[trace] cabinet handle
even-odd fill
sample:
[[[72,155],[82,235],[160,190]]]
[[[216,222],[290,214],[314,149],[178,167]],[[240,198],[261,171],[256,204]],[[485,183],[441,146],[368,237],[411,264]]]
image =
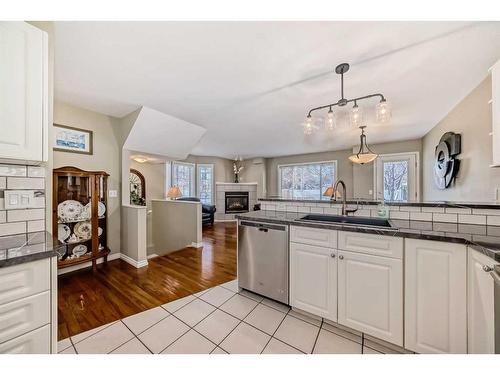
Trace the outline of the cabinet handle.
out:
[[[494,270],[494,268],[490,266],[486,265],[482,265],[484,266],[482,268],[484,272],[490,272]]]
[[[334,258],[336,257],[335,253],[331,253],[331,257]]]
[[[342,259],[340,260],[344,259],[344,256],[343,255],[339,255],[339,259]]]

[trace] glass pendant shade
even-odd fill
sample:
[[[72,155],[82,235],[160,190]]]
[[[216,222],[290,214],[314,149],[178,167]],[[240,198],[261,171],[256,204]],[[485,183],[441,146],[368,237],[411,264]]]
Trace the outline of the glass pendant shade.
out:
[[[311,135],[313,132],[313,120],[311,116],[307,116],[306,120],[303,125],[303,129],[304,135]]]
[[[350,115],[350,125],[353,127],[359,127],[363,125],[363,112],[361,108],[356,104],[355,104],[351,110]]]
[[[376,106],[376,118],[377,122],[382,123],[386,123],[390,121],[392,115],[391,113],[391,109],[389,103],[384,99],[383,98]]]
[[[330,107],[330,109],[325,117],[325,121],[324,126],[325,126],[325,130],[329,131],[333,131],[336,127],[336,116]]]
[[[366,142],[366,135],[364,134],[364,130],[365,126],[360,126],[361,131],[360,142],[360,147],[358,153],[353,155],[349,156],[349,160],[357,164],[366,164],[371,162],[375,160],[379,155],[371,151]]]

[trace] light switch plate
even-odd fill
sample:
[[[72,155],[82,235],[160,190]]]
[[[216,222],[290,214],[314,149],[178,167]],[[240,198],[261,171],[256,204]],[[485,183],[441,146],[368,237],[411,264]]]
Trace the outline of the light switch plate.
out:
[[[109,190],[109,197],[114,198],[118,197],[117,196],[117,190]]]
[[[6,210],[13,209],[23,209],[32,207],[34,204],[34,191],[26,190],[5,190],[4,193],[4,205]]]

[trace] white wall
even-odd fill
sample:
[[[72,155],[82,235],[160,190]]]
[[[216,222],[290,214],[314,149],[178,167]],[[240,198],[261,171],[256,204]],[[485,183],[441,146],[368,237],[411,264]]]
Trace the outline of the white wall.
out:
[[[423,200],[428,201],[476,201],[489,202],[495,199],[495,188],[500,188],[500,168],[490,168],[489,166],[492,162],[492,140],[490,135],[492,124],[491,105],[487,103],[491,98],[491,79],[489,76],[465,98],[444,118],[430,131],[423,137]],[[444,133],[450,131],[460,133],[462,137],[462,152],[458,157],[461,161],[460,169],[456,181],[450,188],[443,190],[436,189],[433,179],[434,152],[440,138]]]

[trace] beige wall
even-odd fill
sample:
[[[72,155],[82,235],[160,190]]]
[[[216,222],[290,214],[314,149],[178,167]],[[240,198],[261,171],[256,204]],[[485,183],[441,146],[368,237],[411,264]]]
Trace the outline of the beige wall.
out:
[[[353,173],[353,196],[357,198],[370,199],[374,199],[373,193],[374,189],[374,163],[363,165],[359,165],[352,163]],[[387,154],[407,152],[418,152],[420,158],[422,151],[422,142],[421,138],[416,140],[413,140],[380,144],[373,145],[369,144],[370,149],[374,152],[380,154]],[[356,152],[359,150],[359,146],[355,146],[352,152]],[[420,170],[419,179],[421,183],[422,178],[421,167]],[[369,193],[371,189],[372,194]]]
[[[442,120],[430,131],[423,137],[423,200],[428,201],[444,200],[457,201],[480,201],[487,202],[495,200],[495,189],[500,188],[500,168],[490,168],[489,166],[492,162],[492,140],[490,135],[492,124],[491,105],[487,103],[491,98],[491,79],[489,76],[465,98]],[[441,136],[447,131],[451,131],[461,134],[462,150],[458,157],[461,161],[460,169],[455,183],[448,189],[440,190],[435,187],[432,171],[434,163],[434,151]]]
[[[108,246],[112,253],[120,252],[120,205],[121,201],[120,196],[120,148],[119,141],[115,134],[116,119],[109,116],[79,108],[59,101],[55,101],[54,106],[54,123],[85,129],[93,131],[93,155],[85,155],[73,153],[53,151],[53,168],[57,168],[65,166],[72,166],[86,170],[103,170],[109,174],[108,181],[108,190],[118,190],[118,197],[114,198],[108,198],[108,205],[107,209],[108,219]]]
[[[152,200],[152,218],[154,247],[153,251],[158,255],[164,255],[183,248],[192,244],[200,245],[202,241],[202,236],[201,203],[197,202],[169,201],[170,200]]]
[[[266,160],[263,158],[256,158],[243,161],[243,169],[240,173],[240,177],[239,178],[240,182],[257,182],[257,197],[266,197]],[[232,182],[234,179],[232,163],[231,162],[231,172]]]
[[[147,261],[146,227],[146,208],[137,206],[124,206],[121,207],[121,223],[124,229],[129,228],[133,230],[125,230],[121,231],[121,242],[122,244],[121,253],[130,258],[134,261],[143,263]]]
[[[348,156],[353,152],[350,150],[340,150],[338,151],[326,152],[287,156],[272,158],[267,159],[266,163],[267,195],[270,196],[279,194],[278,183],[278,166],[284,164],[301,163],[337,160],[337,178],[342,179],[346,184],[347,197],[353,197],[353,174],[352,163],[348,160]]]

